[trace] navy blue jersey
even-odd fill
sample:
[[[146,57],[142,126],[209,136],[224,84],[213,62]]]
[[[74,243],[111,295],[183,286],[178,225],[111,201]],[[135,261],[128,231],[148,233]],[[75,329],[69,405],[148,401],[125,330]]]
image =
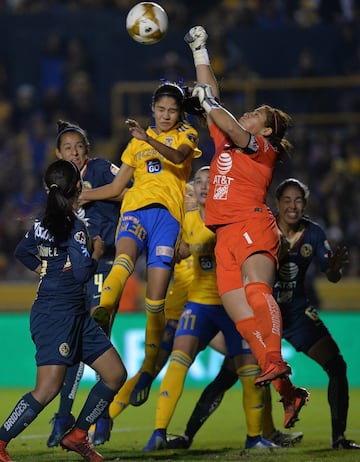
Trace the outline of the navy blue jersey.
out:
[[[325,272],[328,264],[328,254],[330,247],[323,230],[319,225],[308,219],[302,217],[300,225],[301,232],[295,242],[291,244],[289,251],[281,257],[279,269],[277,273],[277,279],[274,288],[274,295],[281,309],[284,318],[285,318],[296,311],[303,312],[305,307],[309,305],[309,301],[306,295],[305,288],[305,277],[307,269],[314,258],[316,258],[321,271]]]
[[[84,219],[87,224],[89,233],[92,239],[99,234],[105,243],[105,251],[102,259],[113,259],[115,254],[115,233],[119,218],[120,202],[104,201],[92,201],[83,206],[83,213],[78,214]],[[81,172],[84,187],[92,189],[111,183],[118,172],[119,168],[109,161],[101,158],[89,158],[86,162]]]
[[[36,299],[32,309],[39,312],[60,311],[75,313],[84,312],[84,285],[94,273],[97,267],[97,262],[91,257],[89,250],[91,243],[88,237],[85,223],[79,219],[75,220],[73,228],[67,240],[55,246],[54,239],[50,234],[41,224],[41,220],[37,219],[30,230],[15,248],[15,255],[29,270],[34,270],[41,262],[41,269],[40,280]]]

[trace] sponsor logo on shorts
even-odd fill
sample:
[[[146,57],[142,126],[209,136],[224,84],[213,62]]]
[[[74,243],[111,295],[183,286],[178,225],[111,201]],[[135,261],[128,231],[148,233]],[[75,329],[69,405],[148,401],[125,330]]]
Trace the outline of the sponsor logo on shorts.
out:
[[[66,357],[68,356],[70,352],[70,348],[68,344],[69,343],[63,342],[59,347],[59,354],[60,352],[61,356]]]
[[[174,250],[172,247],[166,246],[157,246],[156,249],[156,256],[166,256],[172,258],[174,255]]]

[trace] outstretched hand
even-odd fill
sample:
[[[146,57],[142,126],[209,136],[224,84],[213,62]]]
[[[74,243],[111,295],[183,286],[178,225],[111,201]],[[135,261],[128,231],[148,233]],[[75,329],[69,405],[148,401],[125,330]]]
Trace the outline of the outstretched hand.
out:
[[[341,270],[345,264],[349,262],[349,257],[347,248],[344,246],[342,247],[338,247],[333,253],[329,252],[328,257],[328,269],[333,272],[341,271]]]
[[[192,51],[198,50],[206,47],[206,44],[208,36],[206,31],[205,30],[202,26],[196,26],[192,28],[191,28],[184,37],[185,42],[189,45]]]
[[[333,252],[329,251],[328,254],[328,267],[326,273],[328,280],[332,282],[336,282],[341,279],[341,272],[344,265],[349,262],[349,257],[347,248],[345,246],[339,247]]]
[[[135,119],[127,119],[125,122],[128,127],[131,134],[135,138],[143,141],[147,141],[148,137],[148,136],[146,132]]]

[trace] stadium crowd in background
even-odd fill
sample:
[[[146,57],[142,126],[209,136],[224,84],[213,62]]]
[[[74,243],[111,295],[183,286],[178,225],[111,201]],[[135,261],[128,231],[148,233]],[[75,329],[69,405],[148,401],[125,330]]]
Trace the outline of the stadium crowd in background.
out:
[[[12,257],[14,247],[44,202],[44,196],[41,179],[53,149],[54,127],[59,118],[76,122],[91,133],[93,146],[112,136],[110,128],[99,112],[96,103],[99,91],[94,62],[94,50],[91,44],[76,35],[75,30],[69,38],[54,29],[49,35],[38,63],[40,79],[37,83],[21,82],[14,89],[12,82],[14,71],[0,50],[0,181],[0,276],[4,280],[33,278]],[[241,44],[226,34],[229,27],[247,26],[275,30],[289,38],[289,29],[319,27],[325,24],[334,24],[339,36],[330,67],[333,75],[348,76],[360,74],[359,6],[356,1],[315,0],[308,2],[300,1],[247,1],[241,2],[221,1],[174,2],[168,0],[160,2],[168,13],[172,28],[182,35],[187,26],[195,21],[211,26],[221,13],[223,27],[216,40],[223,43],[222,49],[217,51],[216,43],[208,43],[214,57],[214,66],[218,76],[251,78],[262,75],[243,54]],[[345,242],[349,249],[350,263],[345,270],[345,275],[360,276],[359,249],[360,219],[352,212],[360,207],[360,163],[359,159],[360,137],[355,120],[350,115],[348,125],[312,126],[295,125],[289,133],[289,138],[296,147],[293,157],[276,171],[274,181],[279,182],[286,176],[296,176],[309,185],[312,196],[309,212],[326,230],[330,240]],[[0,13],[12,15],[39,15],[51,11],[85,12],[117,10],[126,13],[137,1],[85,0],[71,1],[9,0],[0,2]],[[329,97],[326,92],[314,91],[307,97],[296,98],[294,104],[301,104],[304,113],[318,107],[326,107],[328,111],[358,112],[360,107],[359,87],[353,87]],[[160,62],[149,62],[141,79],[151,79],[191,73],[191,65],[174,51]],[[324,76],[329,66],[322,68],[323,59],[312,50],[304,49],[298,54],[297,68],[290,68],[284,77],[301,77]],[[128,140],[118,140],[118,144],[124,146]],[[118,152],[112,152],[112,159],[117,159]]]

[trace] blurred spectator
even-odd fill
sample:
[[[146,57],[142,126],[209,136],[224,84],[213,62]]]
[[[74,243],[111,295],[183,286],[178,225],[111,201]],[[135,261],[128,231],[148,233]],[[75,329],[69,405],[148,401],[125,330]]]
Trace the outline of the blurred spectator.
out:
[[[284,27],[287,23],[287,21],[284,10],[281,3],[272,1],[264,0],[259,0],[260,5],[256,20],[257,25],[263,28],[270,29]]]
[[[321,18],[318,11],[317,2],[314,0],[299,0],[298,7],[294,10],[293,15],[293,19],[296,25],[303,28],[309,28],[317,25],[321,22]]]
[[[59,33],[53,31],[49,36],[47,40],[45,52],[40,64],[40,79],[39,92],[45,95],[50,91],[51,93],[55,91],[60,94],[63,92],[65,84],[64,74],[65,60],[65,44],[63,36]]]
[[[31,117],[38,109],[36,98],[36,90],[34,86],[30,84],[25,83],[18,86],[15,93],[15,100],[13,109],[12,114],[12,127],[17,133],[27,128],[28,122]]]
[[[71,80],[74,75],[81,71],[89,73],[92,71],[88,50],[83,41],[78,37],[73,37],[68,40],[66,47],[65,59],[64,66],[64,75],[67,83]]]
[[[149,77],[155,79],[155,80],[166,79],[173,82],[177,82],[181,78],[187,80],[193,78],[192,68],[189,66],[189,62],[184,60],[184,59],[180,54],[173,50],[169,50],[171,51],[166,52],[162,60],[158,60],[150,59],[147,68],[147,73]]]
[[[86,127],[86,129],[94,137],[101,137],[105,135],[105,130],[99,109],[96,103],[96,94],[90,74],[84,71],[79,71],[72,75],[68,83],[65,96],[65,110],[71,120],[73,120],[82,127]]]

